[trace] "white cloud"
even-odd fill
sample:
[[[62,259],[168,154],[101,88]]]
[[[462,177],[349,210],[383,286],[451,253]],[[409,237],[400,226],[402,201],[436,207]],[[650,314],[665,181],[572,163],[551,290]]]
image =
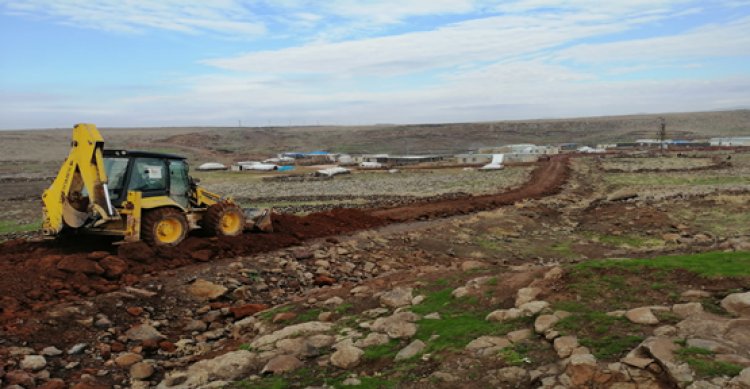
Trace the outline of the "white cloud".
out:
[[[533,53],[577,39],[624,30],[630,22],[618,22],[607,18],[597,20],[589,14],[568,15],[563,18],[556,16],[497,16],[457,23],[429,31],[333,43],[316,43],[270,51],[253,52],[240,56],[208,60],[204,63],[226,70],[263,73],[319,73],[339,76],[360,75],[381,76],[414,73],[427,70],[450,67],[480,61],[495,61],[512,59],[517,56]]]
[[[245,6],[237,0],[132,0],[128,1],[112,0],[57,0],[53,1],[37,0],[0,0],[5,9],[9,13],[38,17],[46,17],[67,25],[117,32],[135,33],[151,29],[156,29],[187,33],[195,33],[206,32],[222,34],[237,34],[245,36],[256,36],[265,32],[265,25]]]
[[[582,63],[602,63],[622,61],[632,61],[649,63],[711,57],[733,56],[737,57],[750,55],[750,16],[725,24],[704,26],[681,34],[596,44],[581,44],[560,52],[559,58]]]

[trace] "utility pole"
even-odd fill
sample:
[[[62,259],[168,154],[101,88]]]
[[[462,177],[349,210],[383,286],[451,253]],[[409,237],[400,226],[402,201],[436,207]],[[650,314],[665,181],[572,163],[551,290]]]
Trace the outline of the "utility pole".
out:
[[[666,121],[664,117],[660,117],[659,119],[660,125],[660,129],[658,134],[658,138],[660,142],[660,151],[663,157],[665,151],[666,131]]]

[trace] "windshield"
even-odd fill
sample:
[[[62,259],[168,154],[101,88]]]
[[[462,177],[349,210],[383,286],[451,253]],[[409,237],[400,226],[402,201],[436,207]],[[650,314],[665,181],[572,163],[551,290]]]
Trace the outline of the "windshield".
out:
[[[122,191],[124,184],[128,162],[128,158],[120,158],[104,157],[104,163],[105,171],[108,178],[108,183],[109,193],[111,200],[118,200]]]

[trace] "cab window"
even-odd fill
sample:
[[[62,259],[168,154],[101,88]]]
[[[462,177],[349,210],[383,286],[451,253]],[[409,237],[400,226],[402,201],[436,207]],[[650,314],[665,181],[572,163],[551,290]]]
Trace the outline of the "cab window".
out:
[[[134,162],[134,166],[129,186],[129,190],[148,192],[166,191],[167,176],[164,161],[156,158],[137,158]]]

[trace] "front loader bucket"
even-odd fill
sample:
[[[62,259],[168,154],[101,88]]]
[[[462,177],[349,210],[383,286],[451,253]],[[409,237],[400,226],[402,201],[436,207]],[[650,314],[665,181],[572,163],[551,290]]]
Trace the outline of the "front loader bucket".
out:
[[[273,212],[272,208],[261,209],[255,208],[243,208],[246,221],[246,228],[263,232],[272,232],[273,228],[271,216]]]

